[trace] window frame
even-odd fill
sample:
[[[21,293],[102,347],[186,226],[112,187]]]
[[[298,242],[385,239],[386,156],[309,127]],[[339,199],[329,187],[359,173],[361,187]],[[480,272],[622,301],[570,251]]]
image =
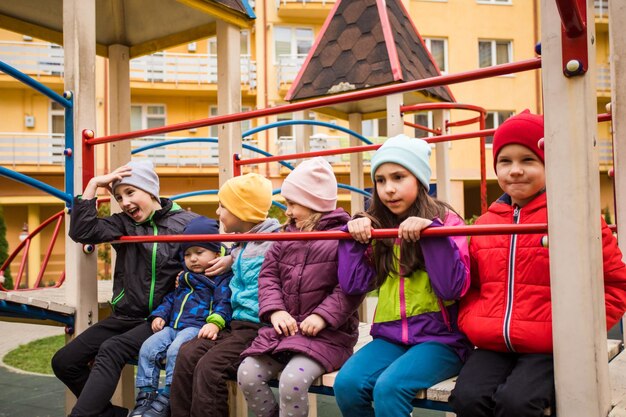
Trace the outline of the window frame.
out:
[[[310,40],[310,46],[307,52],[302,55],[306,55],[310,52],[315,42],[315,32],[313,26],[295,25],[297,26],[283,25],[274,25],[272,33],[273,60],[275,65],[279,65],[280,61],[276,46],[277,37],[276,36],[279,29],[288,29],[290,32],[289,40],[290,44],[290,50],[289,55],[292,57],[296,57],[299,55],[298,50],[298,40]],[[303,30],[310,31],[311,37],[310,39],[300,38],[296,36],[298,30]]]
[[[513,110],[491,110],[487,112],[487,116],[485,120],[485,129],[492,129],[492,128],[496,129],[509,118],[515,115],[517,113]],[[485,141],[486,147],[489,148],[493,146],[493,136],[486,136]],[[486,122],[491,114],[493,122],[493,126],[489,126]],[[503,120],[499,120],[502,118],[500,116],[505,113],[510,113],[508,117],[503,118]]]
[[[449,66],[448,56],[449,52],[448,47],[448,39],[443,37],[424,37],[423,39],[426,46],[433,59],[435,58],[433,54],[431,49],[433,41],[439,41],[443,42],[443,51],[444,57],[443,55],[444,64],[445,68],[443,69],[438,65],[440,64],[436,62],[441,74],[447,74]]]
[[[498,59],[497,50],[497,46],[500,44],[506,43],[507,47],[507,60],[505,63],[513,63],[513,44],[512,40],[494,39],[478,39],[478,68],[486,68],[497,65],[497,57]],[[490,58],[491,63],[487,66],[481,66],[480,47],[481,43],[490,43]]]

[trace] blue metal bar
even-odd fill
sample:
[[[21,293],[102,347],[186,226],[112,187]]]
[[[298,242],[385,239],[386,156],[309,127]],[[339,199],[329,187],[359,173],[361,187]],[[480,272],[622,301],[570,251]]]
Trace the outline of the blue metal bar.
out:
[[[203,195],[216,195],[218,192],[218,190],[199,190],[197,191],[189,192],[175,195],[170,197],[169,196],[170,200],[175,200],[194,196]]]
[[[3,176],[31,186],[54,196],[60,199],[69,205],[71,203],[73,196],[65,193],[45,183],[30,177],[14,171],[8,169],[4,167],[0,166],[0,176]]]
[[[367,144],[374,144],[365,137],[349,129],[342,126],[336,125],[330,123],[312,120],[286,120],[288,121],[283,121],[271,123],[267,125],[261,126],[254,128],[242,133],[243,137],[249,136],[262,131],[277,127],[292,125],[311,125],[322,126],[341,131],[355,137],[363,142]]]
[[[361,194],[367,197],[371,197],[372,196],[371,193],[349,185],[341,183],[338,183],[338,188],[345,189]]]
[[[0,316],[23,318],[42,320],[50,320],[58,322],[70,327],[74,327],[74,315],[66,315],[54,312],[37,307],[18,303],[8,302],[4,300],[0,300]]]
[[[38,91],[67,108],[73,106],[73,103],[49,88],[13,67],[0,60],[0,70],[10,76],[20,81]]]
[[[159,147],[166,146],[174,144],[194,142],[199,142],[218,143],[218,138],[184,138],[180,139],[174,139],[151,144],[140,147],[130,152],[132,155],[151,149]],[[273,155],[263,150],[247,144],[243,143],[242,146],[243,148],[256,152],[265,156],[273,156]],[[277,161],[282,165],[289,169],[293,170],[295,168],[288,163],[283,161]]]
[[[170,197],[171,200],[175,200],[190,197],[201,195],[216,195],[218,192],[218,190],[200,190],[198,191],[184,193],[176,195]],[[272,204],[275,205],[284,210],[286,210],[286,206],[282,204],[272,200]],[[277,192],[273,192],[273,195],[280,193],[280,189],[278,189]]]
[[[72,105],[68,107],[65,107],[65,148],[64,152],[65,162],[65,192],[70,196],[74,196],[74,175],[75,165],[74,161],[76,157],[74,151],[74,126],[73,103],[73,94],[69,95],[69,100]],[[67,201],[65,206],[70,207],[71,203],[71,199],[68,203]]]

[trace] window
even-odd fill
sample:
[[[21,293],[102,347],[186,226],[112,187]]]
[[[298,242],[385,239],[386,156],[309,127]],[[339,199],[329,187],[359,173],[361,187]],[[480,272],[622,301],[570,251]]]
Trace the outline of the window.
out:
[[[55,101],[51,101],[49,113],[49,132],[51,133],[52,145],[52,152],[53,160],[59,160],[63,161],[63,151],[65,147],[64,134],[65,136],[65,110],[63,106]]]
[[[512,61],[512,45],[511,41],[491,40],[479,40],[479,67],[483,68],[499,64],[508,63]]]
[[[512,111],[488,111],[486,118],[485,129],[491,129],[496,128],[501,125],[504,121],[513,115],[515,113]],[[486,144],[493,144],[493,136],[486,136]]]
[[[252,128],[250,120],[245,120],[240,122],[241,124],[241,132],[244,133]],[[214,138],[218,137],[218,125],[213,125],[209,127],[209,137]],[[218,110],[217,106],[210,106],[209,111],[209,117],[218,116]],[[251,106],[242,106],[241,111],[243,112],[247,112],[251,110]]]
[[[240,33],[240,55],[250,55],[250,34],[249,30],[242,30]],[[209,55],[217,55],[217,41],[216,37],[213,37],[208,40]]]
[[[52,100],[49,113],[50,117],[49,124],[49,129],[50,133],[55,134],[65,134],[65,112],[64,107],[60,104]]]
[[[313,44],[314,38],[313,30],[309,28],[285,27],[279,26],[274,26],[274,41],[275,61],[278,63],[281,56],[295,57],[299,57],[303,58],[307,55]]]
[[[440,71],[443,74],[447,73],[448,67],[448,56],[447,39],[435,38],[423,38],[426,46],[430,52]]]
[[[284,139],[292,139],[295,137],[294,132],[294,125],[284,125],[286,126],[281,126],[277,128],[277,137],[279,140]],[[288,113],[286,114],[281,114],[276,117],[278,122],[284,121],[288,121],[293,120],[293,114]]]
[[[432,129],[434,125],[433,120],[433,115],[432,111],[427,111],[429,112],[424,112],[418,113],[414,115],[414,123]],[[414,136],[417,138],[424,138],[429,137],[433,135],[432,133],[415,127]]]
[[[143,104],[141,105],[131,105],[131,130],[139,130],[164,126],[166,121],[165,105],[149,104],[151,105]]]

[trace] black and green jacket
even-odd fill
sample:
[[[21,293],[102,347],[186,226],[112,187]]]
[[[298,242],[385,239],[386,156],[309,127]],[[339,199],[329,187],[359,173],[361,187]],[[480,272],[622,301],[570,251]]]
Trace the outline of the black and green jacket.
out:
[[[114,315],[145,319],[161,302],[164,296],[173,289],[176,276],[180,270],[179,243],[129,243],[112,245],[117,252],[117,256],[113,280],[113,295],[111,303]],[[76,196],[70,216],[69,235],[74,241],[85,244],[97,244],[114,240],[122,236],[181,235],[186,224],[198,214],[186,211],[169,199],[160,198],[162,209],[154,212],[151,218],[140,224],[136,223],[126,214],[118,213],[102,218],[97,217],[96,198],[87,201]]]

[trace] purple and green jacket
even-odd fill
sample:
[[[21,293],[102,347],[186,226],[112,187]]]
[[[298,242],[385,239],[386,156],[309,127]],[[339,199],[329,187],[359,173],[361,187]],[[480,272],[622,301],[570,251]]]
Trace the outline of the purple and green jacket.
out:
[[[378,302],[374,317],[371,334],[374,338],[382,338],[393,343],[405,345],[413,345],[431,341],[445,344],[453,348],[461,359],[465,360],[472,347],[465,336],[459,330],[457,321],[458,315],[458,300],[468,291],[470,281],[468,244],[465,235],[455,237],[426,237],[419,240],[425,261],[426,270],[417,270],[407,275],[395,273],[391,273],[379,289]],[[347,294],[353,295],[366,293],[373,290],[376,273],[371,257],[373,253],[371,244],[362,244],[353,240],[340,240],[338,251],[338,276],[341,289]],[[431,227],[464,225],[463,220],[450,211],[443,224],[438,218],[434,220]],[[393,247],[397,259],[401,259],[400,242],[398,239]],[[395,270],[401,270],[397,264]]]

